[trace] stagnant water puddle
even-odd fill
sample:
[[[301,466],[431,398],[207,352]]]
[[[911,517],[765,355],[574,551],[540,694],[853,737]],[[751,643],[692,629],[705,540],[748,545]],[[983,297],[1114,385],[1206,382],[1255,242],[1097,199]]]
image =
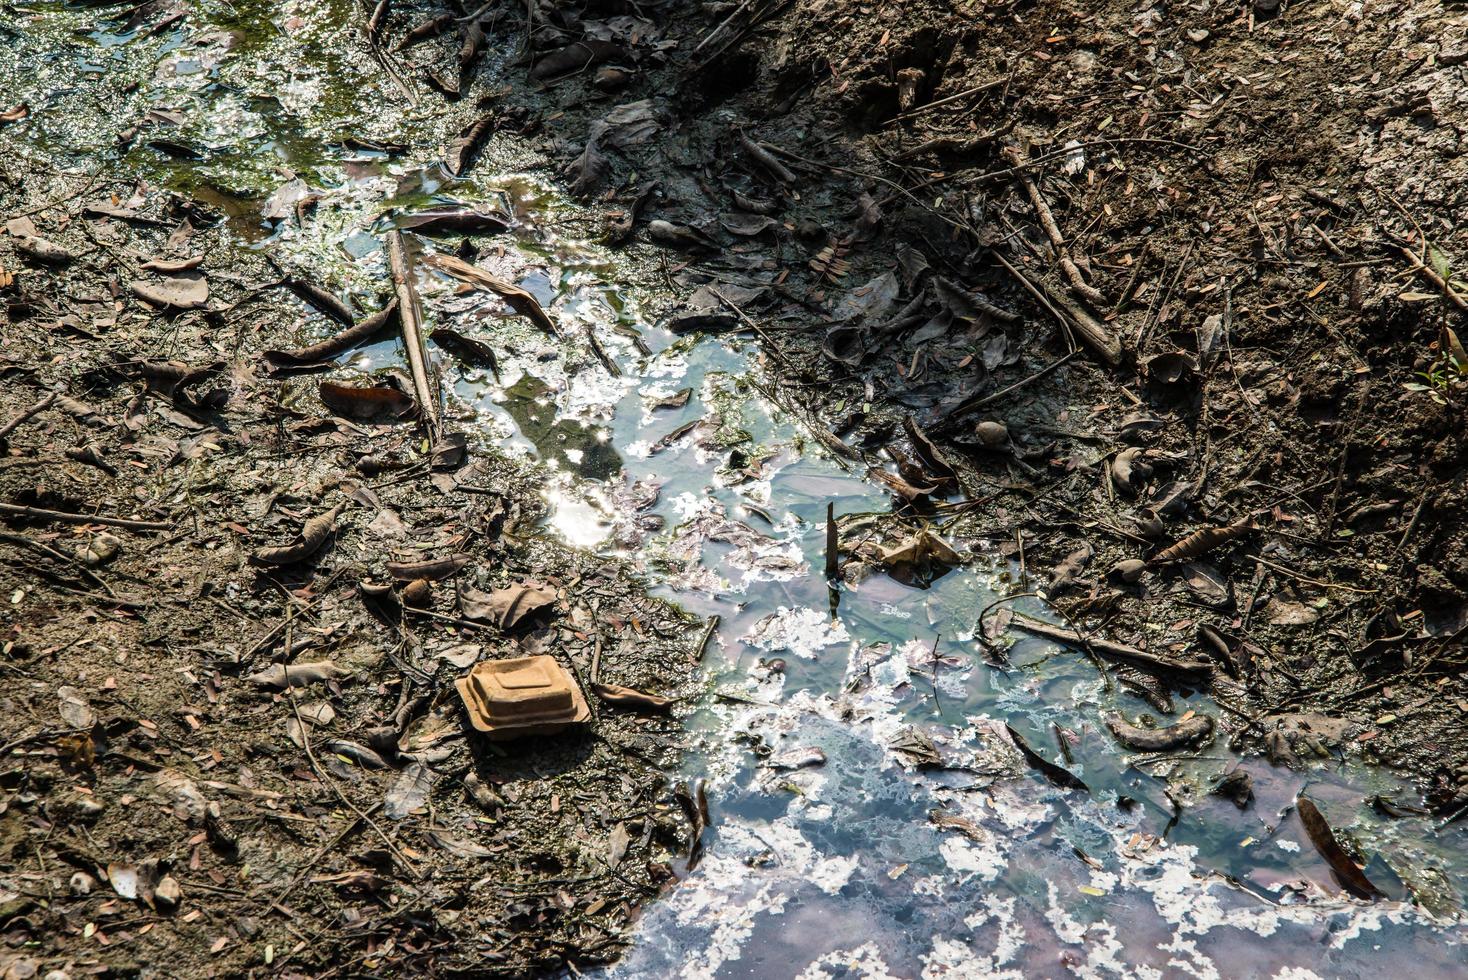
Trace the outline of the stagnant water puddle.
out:
[[[1191,758],[1131,758],[1099,724],[1113,706],[1135,715],[1146,706],[1109,687],[1086,656],[1011,632],[1004,663],[974,639],[978,612],[1000,597],[1027,590],[983,538],[952,540],[971,560],[923,590],[877,572],[831,596],[823,572],[827,504],[857,536],[864,516],[890,513],[891,497],[823,451],[806,430],[761,396],[758,348],[746,337],[673,337],[643,311],[658,308],[660,280],[631,259],[565,233],[577,210],[536,177],[513,143],[492,145],[471,180],[450,181],[431,161],[464,110],[413,108],[387,111],[370,63],[341,44],[356,18],[350,2],[194,4],[188,19],[156,31],[58,3],[32,4],[0,63],[33,106],[64,107],[19,131],[26,155],[72,168],[97,166],[88,146],[108,134],[97,105],[159,110],[169,135],[118,150],[116,166],[227,208],[239,241],[368,296],[386,280],[381,241],[393,208],[442,200],[500,203],[520,222],[479,261],[535,293],[560,321],[569,340],[557,345],[482,293],[459,294],[450,280],[418,267],[430,322],[488,342],[499,354],[499,371],[465,370],[436,350],[457,426],[539,460],[546,474],[547,530],[572,545],[633,562],[657,593],[720,623],[707,650],[705,697],[683,720],[694,743],[679,778],[705,778],[713,822],[702,860],[668,896],[648,907],[616,976],[1350,976],[1411,970],[1445,976],[1461,971],[1466,860],[1424,819],[1385,821],[1365,802],[1376,793],[1412,799],[1411,789],[1389,774],[1334,761],[1300,773],[1237,757],[1218,739]],[[1372,858],[1366,872],[1389,896],[1372,904],[1345,898],[1291,809],[1302,789]],[[262,225],[258,201],[295,176],[320,200],[304,225]],[[1004,725],[1086,781],[1090,793],[1056,787],[1023,763]],[[1244,811],[1208,790],[1239,765],[1252,774],[1256,800]],[[402,366],[397,343],[360,350],[344,374]],[[341,145],[347,130],[411,148],[394,157]],[[585,349],[590,329],[622,371],[616,377]],[[1218,716],[1208,698],[1194,695],[1176,708]],[[301,329],[314,338],[332,329],[311,315]],[[1039,599],[1016,599],[1014,607],[1045,617]],[[200,148],[189,160],[168,146]],[[936,751],[942,767],[918,764]]]

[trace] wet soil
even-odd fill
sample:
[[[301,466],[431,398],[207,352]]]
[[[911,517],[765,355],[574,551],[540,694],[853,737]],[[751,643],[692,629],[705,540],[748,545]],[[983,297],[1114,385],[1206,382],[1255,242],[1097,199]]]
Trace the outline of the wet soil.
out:
[[[245,119],[312,115],[320,133],[362,141],[353,168],[447,154],[454,167],[538,170],[586,205],[545,221],[625,249],[628,277],[660,291],[648,314],[670,330],[753,334],[762,352],[758,390],[803,426],[813,451],[901,479],[889,518],[844,517],[837,538],[846,582],[894,569],[911,582],[945,575],[944,563],[889,557],[917,529],[988,546],[1014,569],[1013,594],[1039,592],[1086,638],[1102,671],[1162,726],[1189,712],[1187,696],[1210,691],[1222,734],[1261,765],[1326,770],[1342,757],[1382,764],[1415,779],[1434,822],[1462,812],[1468,552],[1463,551],[1465,394],[1444,354],[1462,311],[1418,264],[1448,275],[1468,246],[1461,233],[1463,21],[1428,3],[1160,8],[774,1],[761,4],[530,4],[469,8],[395,5],[370,45],[352,4],[258,5],[232,23],[140,7],[128,38],[176,29],[198,63],[234,61],[261,32],[305,46],[314,30],[342,45],[331,66],[359,88],[352,96],[283,83]],[[30,219],[0,242],[6,312],[0,418],[60,391],[66,395],[10,433],[1,466],[7,604],[3,927],[15,955],[78,972],[129,971],[168,962],[180,973],[531,973],[610,960],[688,847],[687,816],[669,786],[681,739],[677,723],[602,708],[592,734],[501,752],[465,734],[450,681],[477,657],[548,651],[577,673],[676,697],[698,685],[703,622],[647,595],[616,556],[576,551],[541,535],[546,473],[490,439],[472,437],[467,467],[435,470],[414,425],[335,417],[316,398],[316,377],[268,377],[259,355],[325,337],[337,327],[284,289],[264,253],[371,312],[389,297],[383,264],[324,260],[307,230],[312,202],[269,197],[298,174],[309,197],[341,158],[273,126],[251,133],[231,117],[157,136],[125,72],[56,73],[49,100],[0,132],[20,150],[3,174],[3,215]],[[362,598],[360,581],[387,581],[386,562],[469,553],[458,580],[435,583],[426,612]],[[528,581],[556,589],[554,608],[513,630],[463,621],[455,593]],[[203,310],[161,311],[130,289],[146,259],[197,255],[211,290]],[[527,389],[506,410],[542,457],[605,476],[578,423],[547,423]],[[342,503],[328,543],[300,567],[261,567],[249,557]],[[283,694],[248,679],[273,664],[333,660],[344,675]],[[1185,560],[1114,571],[1199,529],[1252,527]],[[1103,639],[1206,671],[1140,668],[1105,656]],[[443,184],[398,172],[396,203],[423,205]],[[444,11],[467,19],[401,52],[407,31]],[[79,256],[61,266],[16,248],[29,232]],[[347,383],[393,375],[369,355],[331,376]],[[505,256],[493,237],[470,236],[461,253],[483,263]],[[481,117],[495,134],[484,151],[453,142]],[[220,367],[181,386],[158,362]],[[1038,217],[1037,197],[1053,212],[1074,276]],[[1000,608],[991,657],[1023,635]],[[79,101],[108,110],[100,127],[75,127]],[[401,150],[399,112],[431,122]],[[147,522],[132,529],[80,522],[83,515]],[[572,365],[595,364],[596,351],[571,343]],[[531,327],[499,342],[535,349]],[[71,523],[13,508],[78,514]],[[185,900],[158,897],[166,875]]]

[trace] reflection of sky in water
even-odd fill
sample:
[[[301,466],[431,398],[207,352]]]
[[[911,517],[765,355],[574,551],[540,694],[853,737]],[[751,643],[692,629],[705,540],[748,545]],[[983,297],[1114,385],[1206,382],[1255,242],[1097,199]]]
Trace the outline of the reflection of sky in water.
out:
[[[1112,705],[1136,716],[1143,704],[1107,688],[1086,658],[1028,638],[1014,643],[1007,666],[988,663],[973,636],[976,613],[1007,587],[1004,564],[973,541],[974,563],[921,592],[878,574],[842,592],[835,622],[821,575],[827,502],[842,516],[889,510],[889,498],[821,453],[789,422],[776,418],[743,380],[754,368],[754,349],[736,338],[677,339],[647,326],[617,259],[594,245],[562,241],[546,218],[566,209],[542,183],[480,164],[471,180],[447,183],[435,164],[342,148],[342,133],[367,133],[427,148],[463,121],[384,113],[376,69],[333,45],[342,24],[357,16],[348,0],[311,0],[257,9],[199,0],[182,26],[148,37],[97,24],[92,13],[43,2],[28,26],[116,84],[139,119],[152,102],[179,112],[183,124],[145,132],[206,150],[204,162],[172,161],[145,147],[117,151],[149,179],[187,188],[228,211],[243,238],[267,240],[283,263],[327,273],[366,311],[382,293],[384,209],[457,201],[503,205],[523,221],[513,234],[485,240],[477,261],[552,306],[568,340],[547,339],[497,300],[420,269],[430,329],[445,326],[490,344],[500,357],[500,379],[431,351],[452,394],[449,414],[477,418],[476,432],[544,463],[551,534],[640,563],[658,591],[694,612],[723,618],[707,656],[711,694],[690,718],[689,774],[707,774],[714,821],[702,867],[644,913],[634,948],[613,973],[628,976],[1194,976],[1327,977],[1409,970],[1439,977],[1462,972],[1461,929],[1431,927],[1408,905],[1345,902],[1288,808],[1303,788],[1373,856],[1366,873],[1395,898],[1406,884],[1451,906],[1462,885],[1461,828],[1434,837],[1425,821],[1382,822],[1361,800],[1372,793],[1411,794],[1388,774],[1338,766],[1298,774],[1246,758],[1257,799],[1247,811],[1208,793],[1213,778],[1241,762],[1218,740],[1189,760],[1127,760],[1099,722]],[[116,134],[75,102],[71,64],[20,46],[0,53],[0,68],[31,87],[21,94],[41,111],[6,132],[27,153],[89,153]],[[306,224],[262,231],[239,202],[278,187],[286,164],[322,194]],[[1045,757],[1061,762],[1060,737],[1093,796],[1055,789],[1024,767],[1002,731],[1008,721]],[[912,725],[929,737],[951,768],[918,772],[889,747]],[[403,366],[400,343],[389,339],[345,357],[338,379]],[[303,341],[325,337],[335,326],[306,310],[299,321]],[[588,329],[624,370],[614,379],[588,352]],[[183,54],[191,22],[219,30]],[[309,402],[315,378],[290,382],[291,397]],[[1206,696],[1177,701],[1178,707],[1218,714]],[[653,407],[686,387],[693,394],[682,408]],[[640,331],[655,354],[641,355],[630,331]],[[452,250],[457,238],[422,245]]]
[[[1088,659],[1015,632],[1008,665],[989,664],[974,636],[976,613],[1008,587],[1004,564],[974,540],[975,563],[920,591],[878,574],[842,591],[834,623],[822,575],[826,503],[843,516],[890,510],[890,498],[824,454],[793,449],[811,443],[741,383],[756,352],[737,338],[679,339],[645,328],[654,356],[642,357],[610,329],[614,316],[596,280],[562,274],[557,309],[572,308],[616,354],[624,379],[584,360],[568,377],[562,359],[515,364],[553,392],[539,398],[603,435],[621,460],[618,474],[599,486],[561,448],[519,428],[509,439],[559,467],[547,528],[571,543],[611,550],[640,562],[660,593],[698,614],[723,618],[708,654],[712,694],[688,721],[695,742],[687,772],[708,777],[715,824],[703,865],[667,897],[645,909],[634,948],[610,973],[627,976],[1267,976],[1358,976],[1364,962],[1421,962],[1448,972],[1462,950],[1412,907],[1394,902],[1371,907],[1344,901],[1288,808],[1304,788],[1344,827],[1362,828],[1372,879],[1398,899],[1407,893],[1399,871],[1425,889],[1442,889],[1443,842],[1407,838],[1403,824],[1378,831],[1360,800],[1373,791],[1407,792],[1384,772],[1290,772],[1236,756],[1217,740],[1191,759],[1129,760],[1099,724],[1105,710],[1148,711],[1140,701],[1107,688]],[[1060,763],[1059,737],[1093,796],[1055,789],[1024,767],[1002,732],[1008,721],[1044,756]],[[917,771],[889,747],[911,725],[926,733],[953,769]],[[1257,800],[1248,811],[1209,793],[1215,778],[1241,763],[1252,773]],[[634,514],[626,487],[658,486],[656,503]],[[1204,695],[1177,697],[1177,711],[1219,712]],[[489,411],[497,419],[520,414],[508,389]],[[694,393],[682,409],[649,407],[685,387]],[[764,464],[742,475],[729,463],[731,445],[739,458]],[[824,752],[825,764],[794,768],[813,748]],[[618,314],[635,317],[635,300],[623,294]],[[1037,600],[1018,600],[1017,609],[1043,616]],[[654,530],[637,531],[634,518],[650,516]],[[937,827],[935,810],[961,821]]]

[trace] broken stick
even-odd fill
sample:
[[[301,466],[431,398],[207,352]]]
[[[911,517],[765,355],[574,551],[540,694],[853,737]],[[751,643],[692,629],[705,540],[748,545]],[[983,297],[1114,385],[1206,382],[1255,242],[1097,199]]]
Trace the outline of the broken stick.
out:
[[[1021,169],[1025,161],[1018,148],[1005,148],[1004,155],[1016,168],[1016,175],[1027,191],[1040,223],[1053,245],[1060,265],[1076,293],[1099,308],[1108,305],[1106,298],[1100,291],[1086,281],[1070,254],[1054,217],[1038,186],[1028,173]]]
[[[422,413],[422,420],[432,442],[437,443],[442,435],[442,430],[438,394],[429,377],[422,325],[422,308],[412,276],[412,272],[401,232],[394,229],[388,236],[390,272],[398,303],[399,316],[416,397]]]

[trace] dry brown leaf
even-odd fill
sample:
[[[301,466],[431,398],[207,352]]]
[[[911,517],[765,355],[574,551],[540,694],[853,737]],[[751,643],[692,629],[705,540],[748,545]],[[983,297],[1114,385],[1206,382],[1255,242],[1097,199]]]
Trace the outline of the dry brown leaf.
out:
[[[517,312],[525,316],[552,336],[560,337],[560,332],[554,321],[531,293],[478,267],[450,255],[430,254],[423,257],[425,262],[458,279],[476,287],[500,295]]]
[[[259,685],[284,689],[288,687],[300,687],[326,680],[347,677],[349,673],[330,660],[290,664],[274,664],[264,670],[248,676],[244,679]]]
[[[487,593],[470,588],[461,589],[459,600],[461,612],[465,617],[491,622],[502,628],[511,628],[528,616],[554,603],[557,597],[555,590],[535,583],[525,582],[502,589],[497,589]]]
[[[339,504],[330,510],[306,521],[297,540],[286,545],[258,549],[252,557],[258,563],[272,565],[284,565],[302,561],[314,555],[326,541],[345,505]]]
[[[669,712],[674,702],[670,699],[637,691],[623,686],[600,683],[593,683],[592,689],[599,699],[611,705],[631,710],[657,714],[665,714]]]

